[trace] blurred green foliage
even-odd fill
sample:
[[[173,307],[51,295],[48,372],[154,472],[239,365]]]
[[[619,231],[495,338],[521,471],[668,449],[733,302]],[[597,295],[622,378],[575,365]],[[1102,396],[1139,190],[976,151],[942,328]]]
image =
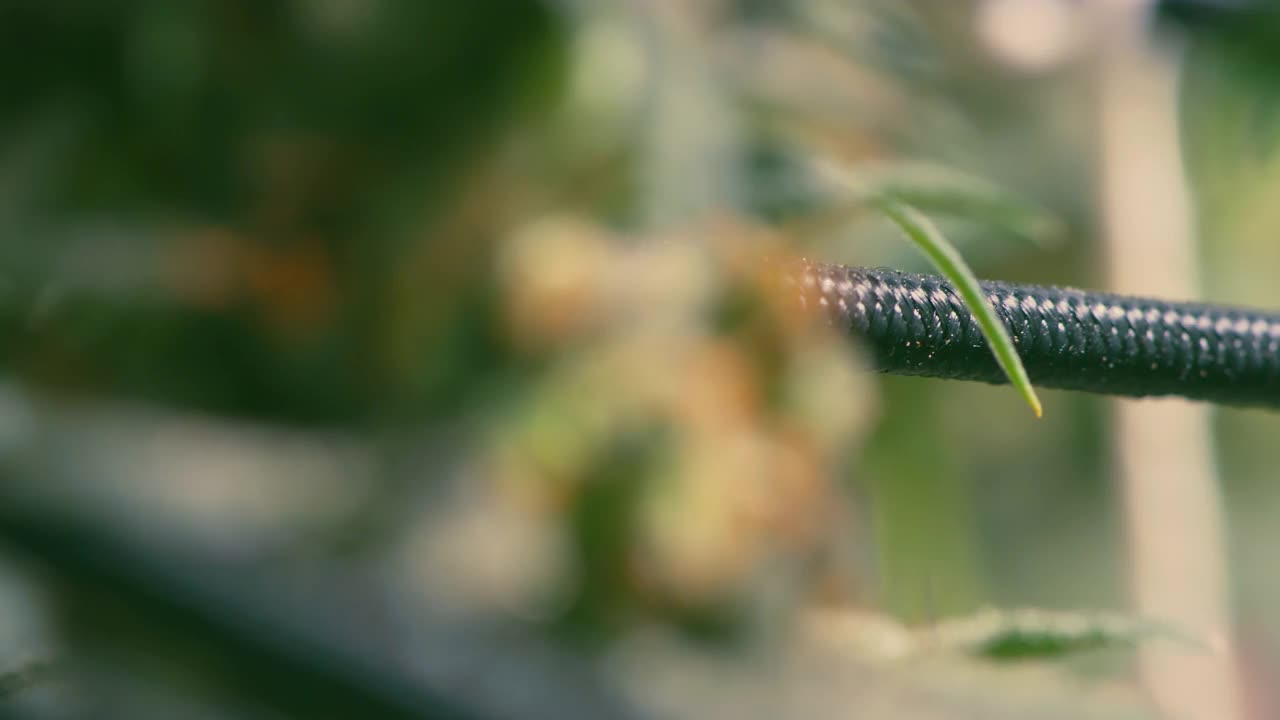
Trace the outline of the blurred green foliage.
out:
[[[433,300],[430,284],[453,274],[462,288],[477,270],[472,251],[440,247],[484,240],[441,236],[473,166],[517,116],[547,101],[555,87],[562,30],[551,10],[532,0],[507,0],[486,6],[415,2],[138,2],[124,4],[8,2],[0,12],[1,81],[7,94],[0,118],[11,188],[2,222],[11,242],[4,254],[10,293],[26,302],[5,303],[5,363],[52,385],[121,392],[223,413],[306,422],[353,422],[401,412],[422,417],[456,389],[449,365],[431,372],[446,347],[462,365],[486,357],[483,335],[454,320],[424,331],[406,305]],[[483,315],[483,292],[453,292],[448,317]]]
[[[1048,391],[1046,419],[1033,425],[1011,392],[865,374],[845,340],[803,321],[758,260],[800,254],[841,262],[923,269],[923,262],[862,200],[883,194],[926,210],[982,276],[1096,286],[1088,57],[1034,73],[1003,63],[973,29],[982,2],[649,2],[249,0],[0,0],[0,472],[0,540],[39,569],[58,647],[120,685],[108,708],[129,716],[156,714],[150,677],[172,681],[180,706],[318,708],[305,687],[323,675],[352,704],[426,696],[550,717],[592,713],[588,689],[602,687],[648,714],[695,717],[733,706],[784,716],[787,697],[837,717],[864,706],[907,717],[1146,717],[1129,681],[1128,660],[1146,625],[1091,621],[1080,609],[1121,606],[1126,572],[1101,401]],[[1274,304],[1275,164],[1260,149],[1274,135],[1267,96],[1254,84],[1274,62],[1256,52],[1267,25],[1192,21],[1185,139],[1206,234],[1205,279],[1213,297]],[[1219,420],[1244,606],[1270,652],[1280,629],[1269,609],[1280,588],[1261,571],[1273,536],[1275,419],[1224,411]],[[1066,610],[978,628],[950,620],[988,604]],[[344,653],[355,645],[408,676],[373,673]],[[1067,659],[1108,655],[1085,687]],[[1019,689],[1026,664],[1049,677],[1028,700]],[[264,629],[280,614],[302,618],[277,634]],[[544,680],[542,665],[565,669],[563,683]]]

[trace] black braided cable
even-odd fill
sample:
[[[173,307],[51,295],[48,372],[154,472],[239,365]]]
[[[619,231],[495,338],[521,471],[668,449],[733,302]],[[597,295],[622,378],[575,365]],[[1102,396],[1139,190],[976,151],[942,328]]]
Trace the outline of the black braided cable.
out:
[[[1064,288],[983,282],[983,289],[1012,336],[1032,383],[1037,386],[1139,397],[1173,395],[1231,405],[1280,407],[1280,313],[1123,296]],[[831,322],[865,342],[879,371],[889,373],[1007,384],[975,320],[953,288],[941,277],[872,269],[801,262],[790,275],[805,306],[827,310]]]

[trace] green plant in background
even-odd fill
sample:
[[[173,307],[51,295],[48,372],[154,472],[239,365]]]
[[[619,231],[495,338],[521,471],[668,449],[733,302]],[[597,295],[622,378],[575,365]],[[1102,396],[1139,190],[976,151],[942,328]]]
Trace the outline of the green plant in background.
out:
[[[563,28],[556,13],[535,0],[505,0],[492,8],[499,20],[462,7],[384,0],[345,14],[320,1],[291,9],[257,2],[133,2],[109,10],[80,7],[64,12],[34,3],[6,4],[0,29],[6,101],[0,115],[8,180],[0,229],[13,238],[2,251],[12,292],[3,310],[4,364],[37,384],[135,396],[216,413],[290,422],[347,425],[442,409],[459,386],[449,374],[482,339],[454,320],[483,309],[472,285],[487,256],[483,237],[463,238],[452,222],[472,180],[517,119],[545,106],[554,89]],[[422,42],[422,27],[458,43]]]
[[[909,717],[1026,716],[1002,657],[1050,675],[1036,709],[1095,707],[1058,660],[1128,652],[1153,634],[1142,621],[1079,614],[1002,614],[987,624],[946,621],[983,600],[1027,604],[983,575],[976,527],[1003,538],[1036,522],[1033,500],[975,513],[959,484],[954,446],[973,446],[994,473],[1102,475],[1083,461],[1043,462],[1088,445],[1094,425],[1066,399],[1045,421],[1079,425],[1071,441],[1016,454],[995,445],[1017,435],[1024,415],[951,439],[948,407],[971,414],[975,396],[929,384],[889,386],[879,404],[888,422],[872,428],[877,392],[848,343],[798,313],[760,260],[820,249],[844,261],[875,262],[874,247],[802,237],[807,212],[867,239],[884,228],[848,221],[869,208],[897,230],[959,288],[1012,383],[1038,416],[1041,407],[1011,343],[952,241],[951,221],[1043,241],[1068,234],[1069,200],[1042,211],[1043,187],[1028,202],[966,153],[983,156],[952,96],[980,99],[984,121],[1025,124],[1006,88],[952,93],[964,68],[981,65],[957,38],[957,7],[912,3],[653,3],[366,3],[136,2],[111,10],[18,4],[0,12],[0,78],[13,94],[0,112],[0,233],[30,239],[0,249],[11,272],[0,296],[0,360],[21,392],[1,397],[19,430],[5,430],[0,538],[14,547],[43,548],[58,590],[63,646],[145,700],[156,663],[120,652],[136,645],[191,673],[174,679],[191,704],[315,708],[300,687],[330,671],[346,701],[395,686],[339,651],[259,631],[277,597],[218,590],[238,576],[190,562],[165,565],[126,543],[75,541],[81,521],[116,539],[144,525],[148,553],[213,544],[253,558],[253,574],[307,579],[309,607],[355,591],[395,600],[344,610],[319,629],[382,651],[447,698],[483,704],[543,680],[471,690],[478,668],[564,664],[573,681],[545,682],[568,699],[552,712],[530,699],[518,712],[564,717],[598,684],[655,714],[696,717],[734,701],[761,708],[794,696],[843,716],[859,702]],[[770,142],[815,191],[787,206],[783,191],[756,178],[750,164]],[[1063,586],[1087,585],[1064,563],[1019,586],[1045,606],[1080,604]],[[928,563],[942,559],[936,598],[910,606],[893,583],[934,581]],[[768,657],[768,678],[705,649],[710,645]],[[1098,717],[1141,716],[1141,702],[1122,693],[1120,701],[1098,700]],[[111,576],[112,602],[95,605],[95,578]],[[814,615],[829,616],[841,631],[804,633]],[[892,158],[932,157],[980,176]],[[999,258],[1044,273],[1040,254]],[[475,649],[455,674],[447,651]],[[898,523],[891,532],[865,530],[866,518]],[[239,667],[281,682],[265,689]],[[771,85],[764,69],[793,69]]]
[[[1041,404],[1031,385],[1011,337],[984,294],[976,277],[957,251],[941,234],[929,219],[910,206],[898,204],[892,201],[882,201],[877,205],[885,215],[903,230],[904,235],[926,255],[942,275],[949,279],[975,317],[1001,368],[1038,417],[1042,415]]]

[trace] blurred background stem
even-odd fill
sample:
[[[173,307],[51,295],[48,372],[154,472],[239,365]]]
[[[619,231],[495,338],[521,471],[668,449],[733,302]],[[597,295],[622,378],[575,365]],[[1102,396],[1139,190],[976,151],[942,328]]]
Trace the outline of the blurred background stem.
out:
[[[939,412],[940,397],[917,383],[886,379],[884,413],[865,454],[865,471],[871,483],[872,522],[877,556],[879,601],[888,612],[906,622],[928,622],[974,610],[979,594],[980,573],[966,478],[949,467],[953,455],[945,445],[922,446],[921,438],[940,439],[948,435],[939,427],[928,427],[944,415]]]
[[[1176,400],[1140,401],[1115,400],[1113,442],[1117,475],[1126,508],[1132,601],[1139,614],[1155,617],[1210,641],[1217,652],[1192,654],[1181,648],[1153,645],[1142,648],[1140,662],[1145,687],[1168,717],[1229,720],[1240,717],[1238,680],[1230,641],[1232,632],[1219,482],[1214,466],[1209,406]],[[1178,121],[1179,54],[1172,48],[1156,46],[1148,27],[1151,4],[1145,0],[1096,0],[1094,10],[1102,44],[1099,69],[1099,203],[1102,214],[1103,260],[1114,291],[1163,297],[1195,297],[1199,292],[1191,205],[1180,152]]]

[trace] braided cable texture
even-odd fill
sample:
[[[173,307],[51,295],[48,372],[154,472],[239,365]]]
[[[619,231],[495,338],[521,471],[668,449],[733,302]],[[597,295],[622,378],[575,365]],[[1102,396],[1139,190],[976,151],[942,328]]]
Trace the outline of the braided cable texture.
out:
[[[1037,386],[1132,396],[1177,395],[1225,404],[1280,407],[1280,314],[1194,303],[1179,303],[1060,288],[983,281],[982,288],[1011,335],[1032,382]],[[803,305],[828,312],[831,323],[864,340],[881,372],[1003,384],[1008,383],[971,313],[944,278],[886,270],[818,264],[803,261],[789,275]]]

